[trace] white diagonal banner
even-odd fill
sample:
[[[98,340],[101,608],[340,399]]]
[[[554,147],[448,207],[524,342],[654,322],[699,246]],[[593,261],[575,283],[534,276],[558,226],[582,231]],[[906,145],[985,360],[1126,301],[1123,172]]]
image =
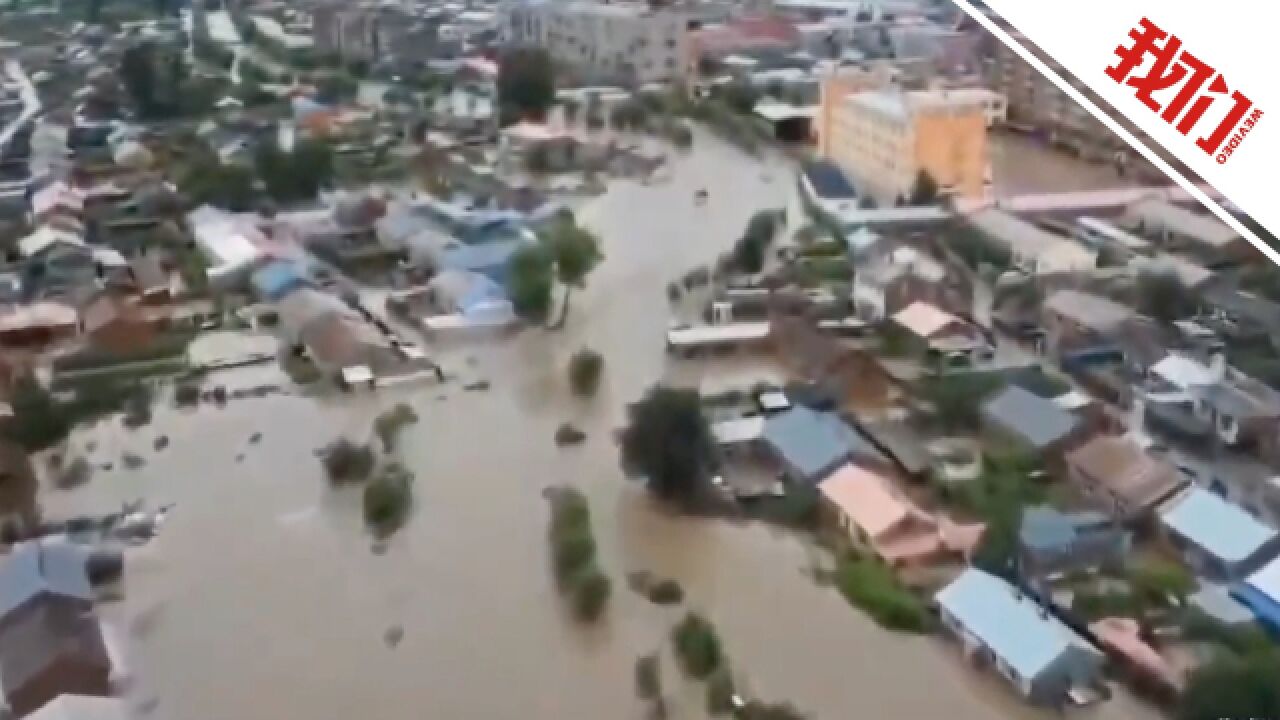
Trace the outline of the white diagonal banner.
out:
[[[1280,161],[1280,82],[1274,80],[1275,24],[1280,18],[1280,2],[1257,0],[1158,0],[1074,0],[1068,3],[1025,0],[985,0],[988,7],[1238,207],[1273,233],[1280,234],[1280,203],[1273,188],[1276,168]],[[1280,254],[1261,242],[1234,217],[1142,145],[1061,77],[1056,77],[1065,90],[1216,214],[1280,264]],[[953,1],[1049,76],[1056,74],[965,0]]]

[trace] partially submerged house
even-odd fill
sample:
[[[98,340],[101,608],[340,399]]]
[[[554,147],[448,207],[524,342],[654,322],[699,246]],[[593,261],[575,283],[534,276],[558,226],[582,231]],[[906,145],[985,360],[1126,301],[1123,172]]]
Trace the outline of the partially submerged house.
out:
[[[1152,456],[1130,438],[1119,436],[1098,436],[1084,445],[1068,453],[1066,457],[1068,477],[1099,507],[1118,521],[1135,520],[1146,517],[1159,504],[1173,495],[1186,485],[1185,479],[1168,463]]]
[[[231,213],[207,205],[188,213],[187,220],[197,246],[208,262],[206,274],[211,285],[222,288],[234,286],[244,281],[255,266],[269,254],[267,238],[253,221],[243,216]]]
[[[1122,333],[1124,327],[1135,315],[1133,310],[1101,296],[1074,290],[1060,290],[1047,297],[1042,307],[1042,322],[1046,335],[1046,347],[1048,351],[1065,356],[1064,360],[1070,360],[1070,353],[1093,351],[1113,345],[1116,337]]]
[[[428,284],[426,291],[430,314],[422,320],[428,329],[438,330],[446,328],[455,328],[459,329],[504,327],[517,321],[514,307],[504,288],[487,275],[463,270],[446,270],[436,275]]]
[[[1029,507],[1023,510],[1018,535],[1018,566],[1025,577],[1044,577],[1061,573],[1121,565],[1129,551],[1132,539],[1131,533],[1107,516],[1096,512],[1064,512],[1046,505]]]
[[[942,623],[960,642],[967,657],[976,663],[993,669],[1010,683],[1022,697],[1039,704],[1061,706],[1070,703],[1074,695],[1090,691],[1099,683],[1103,657],[1097,649],[1030,596],[1004,580],[976,568],[970,568],[935,596]]]
[[[1241,580],[1280,553],[1280,534],[1243,510],[1214,493],[1199,487],[1192,487],[1184,494],[1170,501],[1160,515],[1160,522],[1167,540],[1180,551],[1186,563],[1200,574],[1215,582],[1228,583]]]
[[[1277,447],[1280,443],[1280,394],[1268,386],[1229,367],[1222,353],[1214,354],[1207,365],[1185,354],[1172,353],[1151,368],[1146,389],[1149,398],[1162,404],[1184,407],[1195,419],[1210,429],[1224,445],[1235,447],[1258,446],[1270,459],[1280,458]]]
[[[949,290],[946,267],[940,262],[913,247],[903,245],[873,256],[869,261],[859,265],[854,278],[852,297],[855,311],[860,318],[868,322],[878,322],[894,316],[918,301],[942,308],[955,307],[955,299]]]
[[[1086,272],[1095,268],[1097,263],[1097,252],[1086,248],[1071,238],[1051,233],[1033,224],[998,209],[991,208],[975,213],[967,218],[973,227],[990,242],[1008,252],[1014,266],[1032,275],[1047,275],[1063,273]]]
[[[836,519],[836,524],[855,545],[868,549],[891,567],[917,567],[940,561],[967,561],[979,543],[985,528],[981,524],[960,525],[944,517],[925,512],[895,487],[891,479],[871,470],[849,464],[841,467],[819,484],[819,490]]]
[[[1128,208],[1125,214],[1128,222],[1141,233],[1153,236],[1162,242],[1169,249],[1183,250],[1205,260],[1211,266],[1233,261],[1248,260],[1258,253],[1242,235],[1215,217],[1197,212],[1162,199],[1154,198],[1139,202]]]
[[[976,327],[960,318],[927,302],[917,301],[892,316],[893,322],[912,336],[916,344],[930,354],[943,359],[949,364],[957,362],[970,363],[980,354],[989,349],[982,334]]]
[[[869,441],[836,414],[816,411],[803,405],[797,405],[786,411],[769,417],[765,421],[762,436],[763,442],[789,481],[804,485],[814,485],[848,462],[875,467],[885,465],[888,461]]]
[[[112,694],[112,665],[99,623],[95,615],[83,609],[45,599],[37,601],[12,621],[0,626],[0,683],[10,710],[20,717],[36,711],[62,694],[105,696]]]

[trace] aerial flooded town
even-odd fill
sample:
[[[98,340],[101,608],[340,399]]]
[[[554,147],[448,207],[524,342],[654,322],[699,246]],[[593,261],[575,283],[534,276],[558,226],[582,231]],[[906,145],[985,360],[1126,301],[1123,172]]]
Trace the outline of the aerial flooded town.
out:
[[[1199,204],[948,0],[380,0],[6,0],[0,6],[0,675],[4,717],[64,720],[279,718],[1050,718],[1203,720],[1280,714],[1280,273],[1248,239]]]

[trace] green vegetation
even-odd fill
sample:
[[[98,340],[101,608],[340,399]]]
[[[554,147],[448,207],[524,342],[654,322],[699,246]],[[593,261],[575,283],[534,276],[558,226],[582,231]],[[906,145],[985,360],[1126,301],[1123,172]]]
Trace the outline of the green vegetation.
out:
[[[550,308],[552,291],[554,283],[553,273],[555,269],[553,257],[545,245],[539,244],[525,247],[516,252],[512,258],[507,288],[516,312],[525,319],[537,322],[545,319]]]
[[[945,501],[964,514],[977,518],[986,524],[987,528],[973,562],[987,571],[1004,576],[1009,574],[1017,546],[1017,535],[1021,520],[1022,508],[1046,501],[1045,489],[1030,476],[1038,467],[1038,461],[1032,456],[1011,454],[1003,456],[987,456],[984,460],[983,475],[973,480],[953,487],[944,485],[940,493]]]
[[[290,152],[283,151],[272,139],[261,143],[256,149],[254,159],[256,169],[271,197],[282,204],[314,199],[318,192],[330,182],[334,173],[333,151],[327,144],[313,139],[299,139]]]
[[[568,370],[570,385],[574,393],[580,396],[589,396],[594,395],[598,388],[603,369],[604,359],[599,353],[587,348],[582,348],[571,357]]]
[[[1195,295],[1185,287],[1177,275],[1171,272],[1143,272],[1138,276],[1135,286],[1135,304],[1140,312],[1160,322],[1168,324],[1185,318],[1195,313],[1198,305]]]
[[[412,491],[413,475],[401,465],[393,462],[384,466],[373,480],[365,487],[363,495],[363,512],[366,523],[378,537],[387,537],[401,527],[408,516],[412,506]]]
[[[662,696],[662,684],[659,658],[655,653],[638,657],[635,664],[634,675],[634,682],[637,696],[646,700],[652,700]]]
[[[617,130],[629,130],[638,131],[646,128],[650,119],[647,107],[638,100],[632,99],[617,103],[611,110],[609,118],[610,125]]]
[[[150,390],[136,381],[99,377],[87,378],[77,383],[70,400],[58,400],[30,376],[22,376],[15,381],[11,391],[10,403],[17,421],[8,425],[6,433],[9,438],[29,452],[35,452],[60,444],[77,424],[94,420],[124,410],[134,397]]]
[[[1181,564],[1159,559],[1146,559],[1130,569],[1128,574],[1135,595],[1144,605],[1156,607],[1166,607],[1181,606],[1189,595],[1196,590],[1197,584],[1190,572]]]
[[[400,432],[404,427],[416,423],[419,419],[417,414],[412,407],[405,403],[399,403],[391,409],[382,413],[375,419],[374,426],[375,433],[379,438],[383,446],[384,451],[389,453],[394,450],[396,441]]]
[[[964,224],[950,228],[944,237],[944,242],[953,252],[971,268],[975,270],[985,264],[1003,270],[1011,266],[1012,258],[1008,250],[994,243],[975,227]]]
[[[558,487],[547,492],[551,507],[551,519],[548,536],[552,551],[553,572],[559,589],[567,598],[576,617],[585,622],[593,622],[603,614],[612,591],[611,581],[599,568],[596,562],[596,546],[591,528],[589,507],[585,497],[574,487]]]
[[[836,586],[847,601],[864,611],[883,627],[904,632],[923,633],[930,629],[930,619],[924,603],[916,596],[901,586],[890,569],[874,559],[850,557],[840,561],[834,577]]]
[[[1273,649],[1266,652],[1243,656],[1224,653],[1192,673],[1176,712],[1177,720],[1217,720],[1221,718],[1269,718],[1280,717],[1280,685],[1275,681],[1280,675],[1280,653]]]
[[[509,49],[500,57],[497,86],[500,111],[504,124],[510,124],[523,119],[541,120],[555,101],[555,83],[553,63],[545,50],[525,47]]]
[[[691,612],[672,630],[672,640],[677,658],[684,672],[692,678],[701,680],[709,677],[725,663],[720,639],[713,625],[705,618],[695,612]]]
[[[562,313],[557,325],[563,325],[568,315],[572,289],[583,287],[589,274],[603,258],[597,237],[593,233],[577,224],[570,215],[558,220],[540,234],[540,240],[547,248],[554,264],[559,281],[565,286],[566,291]]]
[[[217,155],[207,149],[194,153],[183,169],[177,173],[177,184],[181,191],[196,206],[207,204],[238,212],[250,211],[255,206],[256,194],[254,189],[255,175],[251,169],[242,165],[221,162]]]
[[[1002,378],[998,374],[966,373],[924,377],[920,385],[920,395],[934,408],[934,417],[944,430],[971,430],[981,425],[981,404],[1004,384]]]
[[[192,77],[181,48],[143,42],[130,47],[122,53],[119,74],[125,89],[136,107],[140,117],[149,120],[168,119],[177,117],[202,115],[211,111],[220,89],[209,81]]]
[[[939,186],[933,177],[926,171],[921,169],[917,175],[912,188],[910,197],[908,199],[908,204],[914,206],[926,206],[936,204],[939,199]]]
[[[730,669],[726,666],[722,665],[707,678],[707,712],[713,716],[720,716],[728,714],[734,709],[733,700],[736,690]]]
[[[375,460],[373,452],[367,444],[357,444],[345,438],[339,438],[328,445],[321,453],[321,461],[331,484],[339,485],[362,482],[368,478],[374,468]]]
[[[742,272],[753,274],[760,272],[763,268],[766,252],[773,241],[780,223],[779,214],[775,211],[762,210],[755,213],[749,221],[743,235],[736,243],[733,252],[736,268]]]
[[[695,390],[675,389],[659,385],[654,387],[640,400],[628,408],[628,425],[623,431],[621,443],[623,464],[645,478],[651,491],[663,499],[688,502],[696,499],[704,488],[706,474],[712,465],[713,443],[710,430],[701,410],[700,398]]]

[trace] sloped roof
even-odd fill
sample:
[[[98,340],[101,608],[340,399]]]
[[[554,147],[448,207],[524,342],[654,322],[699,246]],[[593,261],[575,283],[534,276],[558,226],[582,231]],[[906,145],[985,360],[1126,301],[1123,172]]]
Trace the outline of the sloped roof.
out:
[[[936,602],[1023,678],[1034,679],[1066,653],[1074,649],[1097,653],[1096,649],[1032,599],[1003,580],[972,566],[936,595]]]
[[[910,517],[932,524],[933,520],[901,494],[893,492],[889,481],[880,475],[853,465],[844,465],[820,484],[821,493],[848,517],[874,541]]]
[[[1122,499],[1132,508],[1145,508],[1173,493],[1182,483],[1176,471],[1168,464],[1150,455],[1131,440],[1120,436],[1100,436],[1067,455],[1067,462],[1089,476],[1092,481],[1102,484],[1114,495]]]
[[[1076,541],[1082,530],[1106,525],[1110,522],[1104,515],[1094,512],[1064,513],[1050,506],[1036,506],[1024,509],[1019,529],[1019,541],[1026,547],[1039,550],[1053,550],[1066,548]]]
[[[804,406],[795,406],[791,410],[769,417],[765,422],[764,439],[780,457],[811,479],[821,479],[814,476],[835,464],[854,455],[882,460],[880,453],[864,438],[835,414],[821,413]]]
[[[900,325],[914,334],[922,338],[929,338],[953,323],[963,323],[959,318],[924,301],[917,301],[894,315],[893,320]]]
[[[47,539],[21,543],[9,554],[0,570],[0,618],[3,618],[38,596],[47,594],[88,601],[92,599],[92,592],[85,566],[87,556],[82,548],[64,541]]]
[[[982,409],[983,417],[999,426],[1004,431],[1020,438],[1034,449],[1042,449],[1067,436],[1078,426],[1079,418],[1065,410],[1053,401],[1038,396],[1016,385],[1011,385],[985,403]]]
[[[1131,308],[1114,302],[1104,297],[1074,290],[1064,289],[1054,293],[1046,299],[1044,307],[1082,326],[1098,332],[1111,332],[1135,314]]]
[[[1219,560],[1228,563],[1240,562],[1250,557],[1276,536],[1276,531],[1260,522],[1242,509],[1205,489],[1194,487],[1175,501],[1161,516],[1162,523]]]

